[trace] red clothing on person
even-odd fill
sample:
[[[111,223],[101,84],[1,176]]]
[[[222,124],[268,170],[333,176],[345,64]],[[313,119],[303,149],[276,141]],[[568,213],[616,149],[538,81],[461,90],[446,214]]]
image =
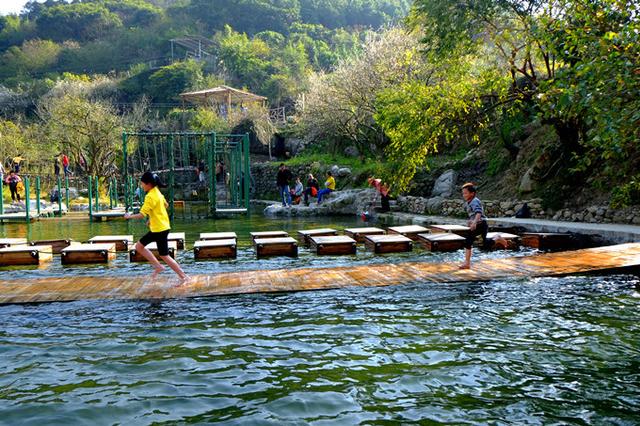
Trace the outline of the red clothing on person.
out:
[[[69,165],[69,158],[65,155],[63,155],[62,158],[62,163],[64,167],[65,165],[65,167]]]

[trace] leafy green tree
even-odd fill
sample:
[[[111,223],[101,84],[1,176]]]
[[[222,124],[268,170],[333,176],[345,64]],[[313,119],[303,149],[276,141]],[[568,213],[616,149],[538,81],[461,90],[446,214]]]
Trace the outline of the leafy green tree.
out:
[[[2,56],[2,60],[5,65],[0,70],[0,76],[4,78],[26,75],[43,72],[55,65],[62,50],[61,46],[49,40],[41,40],[35,39],[24,42],[21,47],[11,46]]]
[[[192,60],[182,62],[178,62],[162,68],[150,75],[148,88],[149,94],[154,101],[161,102],[174,102],[179,100],[178,95],[195,87],[203,78],[201,66],[202,65]]]
[[[55,41],[73,40],[86,41],[101,37],[122,26],[122,21],[118,15],[110,11],[103,5],[95,3],[74,3],[70,4],[61,4],[44,9],[41,14],[36,20],[39,34],[44,38],[51,39]]]

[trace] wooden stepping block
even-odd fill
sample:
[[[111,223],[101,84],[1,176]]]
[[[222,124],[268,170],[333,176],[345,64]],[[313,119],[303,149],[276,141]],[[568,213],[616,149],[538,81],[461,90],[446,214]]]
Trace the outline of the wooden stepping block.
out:
[[[256,254],[258,259],[266,257],[279,256],[298,257],[298,245],[296,240],[291,237],[282,237],[278,238],[258,238],[253,241],[256,249]]]
[[[63,265],[78,264],[108,263],[116,257],[116,243],[94,243],[92,244],[72,244],[61,251],[61,260]]]
[[[0,249],[0,266],[31,265],[38,265],[52,260],[53,256],[52,246],[48,245],[37,245],[33,246],[19,245]]]
[[[499,235],[507,241],[507,247],[499,246],[495,244],[488,248],[495,250],[501,249],[508,250],[517,250],[520,245],[520,236],[512,234],[503,232],[490,232],[486,234],[488,240],[492,240]]]
[[[324,228],[322,229],[306,230],[302,230],[298,231],[299,241],[304,244],[307,248],[311,246],[311,242],[310,237],[329,236],[337,236],[338,232],[334,229],[328,228]]]
[[[50,240],[42,240],[32,241],[28,244],[31,246],[51,246],[53,254],[60,254],[63,249],[71,245],[74,241],[71,239],[54,239]]]
[[[463,248],[466,239],[463,237],[454,233],[437,233],[435,234],[419,234],[419,241],[426,250],[433,252],[447,252],[456,251]]]
[[[183,232],[177,232],[173,233],[169,233],[168,238],[168,240],[170,243],[175,241],[177,250],[184,250],[185,248],[185,233]]]
[[[250,235],[254,245],[256,239],[266,239],[281,238],[285,238],[290,237],[288,233],[284,231],[264,231],[260,232],[251,232]]]
[[[27,245],[27,239],[25,238],[4,238],[0,239],[0,248],[4,248],[19,245]]]
[[[418,234],[429,233],[429,229],[418,225],[410,225],[404,226],[392,227],[388,229],[390,234],[395,234],[402,235],[414,241],[418,241]]]
[[[395,235],[373,235],[365,237],[365,245],[366,249],[377,254],[407,252],[413,251],[413,242],[410,238],[397,234]]]
[[[129,250],[129,245],[133,244],[133,235],[107,235],[105,236],[96,236],[92,238],[87,241],[91,244],[96,244],[111,243],[115,244],[116,251],[121,252],[125,252]]]
[[[136,250],[134,244],[131,244],[129,251],[129,259],[131,263],[138,262],[147,262],[147,259],[142,256],[139,251]],[[157,247],[157,243],[153,242],[145,247],[153,253],[156,259],[160,260],[160,256]],[[175,259],[175,254],[177,250],[177,241],[168,241],[169,251],[169,255]]]
[[[524,233],[521,237],[522,246],[544,250],[570,248],[575,246],[575,242],[571,234],[565,233]]]
[[[354,239],[359,243],[363,243],[365,241],[365,237],[369,235],[385,235],[386,231],[382,229],[373,227],[364,227],[362,228],[349,228],[344,230],[345,235],[350,237]]]
[[[351,255],[356,254],[357,246],[357,242],[353,238],[346,236],[315,236],[311,237],[310,236],[311,248],[317,255]]]
[[[218,239],[212,240],[196,241],[194,245],[194,258],[197,260],[224,259],[235,259],[237,256],[237,241],[234,237],[233,239]]]
[[[469,226],[453,225],[431,225],[429,226],[431,233],[435,234],[440,233],[451,233],[459,235],[465,237],[469,234],[470,230]]]
[[[237,234],[234,232],[218,232],[214,233],[200,233],[200,240],[204,241],[213,240],[231,240],[229,239],[237,240]]]

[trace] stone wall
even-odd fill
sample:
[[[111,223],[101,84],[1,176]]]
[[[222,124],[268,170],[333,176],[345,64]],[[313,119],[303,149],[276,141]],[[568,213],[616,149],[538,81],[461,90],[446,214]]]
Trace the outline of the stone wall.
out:
[[[545,211],[542,207],[542,200],[538,199],[529,200],[506,200],[501,201],[483,200],[485,211],[488,217],[513,217],[526,201],[531,211],[531,218],[576,222],[601,223],[615,223],[640,225],[640,207],[616,210],[606,206],[593,206],[583,209],[562,209],[558,211]],[[398,211],[424,215],[438,215],[456,217],[466,217],[462,199],[439,199],[408,196],[398,198],[397,203]]]

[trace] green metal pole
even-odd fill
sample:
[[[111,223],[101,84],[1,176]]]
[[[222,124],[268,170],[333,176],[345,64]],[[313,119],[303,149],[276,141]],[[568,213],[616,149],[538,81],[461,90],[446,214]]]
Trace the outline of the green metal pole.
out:
[[[57,181],[58,199],[59,208],[58,210],[60,218],[62,215],[62,201],[61,182],[61,178],[59,177],[58,176]]]
[[[212,195],[210,198],[210,204],[211,202],[210,210],[214,218],[216,214],[217,198],[217,176],[215,176],[215,168],[211,173],[213,176]],[[217,168],[217,165],[217,134],[213,132],[213,142],[211,148],[210,148],[213,152],[213,162]]]
[[[40,216],[41,212],[40,200],[41,192],[41,187],[40,176],[37,176],[35,181],[36,187],[36,200],[37,206],[36,204],[37,215]]]
[[[100,203],[99,194],[99,179],[96,175],[94,178],[95,190],[94,197],[95,195],[95,209],[96,211],[100,211],[100,206],[99,201]]]
[[[168,140],[169,150],[169,198],[170,220],[173,221],[174,219],[174,200],[175,192],[174,194],[175,175],[174,171],[175,165],[173,135],[170,135]]]
[[[117,178],[114,178],[114,198],[117,206],[119,201],[118,192],[118,183]]]
[[[207,150],[207,158],[209,173],[209,214],[216,212],[211,210],[215,208],[210,204],[214,198],[213,194],[216,188],[215,183],[215,168],[213,158],[213,144],[215,144],[215,133],[208,139]]]
[[[29,178],[25,177],[24,181],[25,191],[25,204],[26,222],[29,223],[30,221],[30,185]]]
[[[108,192],[109,196],[109,209],[112,210],[113,208],[113,181],[111,180],[109,180]]]
[[[65,200],[67,211],[68,212],[70,211],[69,200],[69,177],[67,176],[65,176]]]
[[[93,201],[92,186],[93,188],[92,176],[88,176],[88,199],[89,203],[88,208],[89,206],[89,215],[90,221],[93,221]],[[60,181],[60,179],[57,180]]]
[[[128,169],[127,165],[128,161],[127,142],[127,135],[124,131],[122,135],[123,151],[123,180],[125,184],[124,189],[125,211],[129,211],[131,207],[129,196],[128,185]]]
[[[0,215],[3,215],[4,213],[4,200],[3,185],[4,183],[1,178],[0,181]]]
[[[250,170],[249,147],[249,135],[245,134],[243,138],[244,164],[244,201],[245,207],[248,211],[249,207],[249,203],[250,197],[249,193],[250,191]]]

